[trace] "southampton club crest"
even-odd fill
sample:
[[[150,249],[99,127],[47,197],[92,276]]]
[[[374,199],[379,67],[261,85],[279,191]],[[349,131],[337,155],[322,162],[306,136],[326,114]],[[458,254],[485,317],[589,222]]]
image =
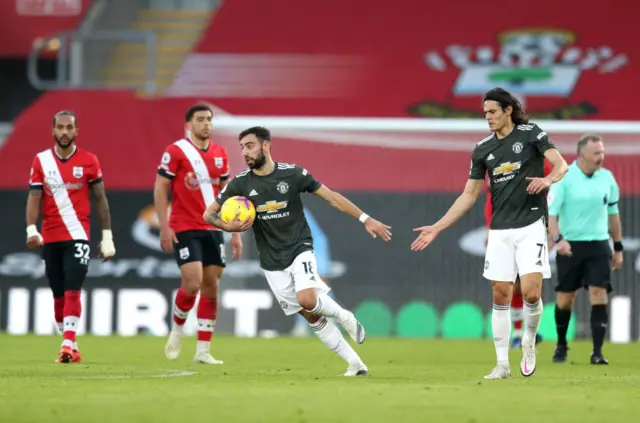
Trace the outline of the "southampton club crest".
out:
[[[485,92],[497,86],[513,92],[528,108],[535,104],[536,99],[546,98],[545,103],[558,99],[558,106],[534,114],[536,118],[567,119],[581,118],[597,112],[597,107],[587,102],[568,104],[568,100],[584,72],[613,73],[628,64],[628,58],[625,54],[616,52],[610,47],[584,47],[576,45],[577,35],[567,30],[557,29],[516,29],[503,32],[497,36],[499,46],[450,45],[443,51],[430,51],[424,54],[424,62],[430,71],[449,72],[453,69],[460,70],[451,89],[451,101],[440,103],[428,99],[409,107],[410,114],[426,117],[479,117],[481,109],[457,109],[450,103],[461,97],[480,99]]]

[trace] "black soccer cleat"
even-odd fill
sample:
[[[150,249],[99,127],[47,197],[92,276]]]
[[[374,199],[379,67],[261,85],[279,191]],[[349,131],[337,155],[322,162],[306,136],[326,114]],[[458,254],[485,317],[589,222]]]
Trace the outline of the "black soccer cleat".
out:
[[[608,365],[609,363],[607,359],[601,354],[595,354],[595,353],[591,355],[591,357],[590,361],[592,365]]]
[[[565,363],[567,359],[567,355],[568,347],[564,345],[557,345],[552,359],[554,363]]]

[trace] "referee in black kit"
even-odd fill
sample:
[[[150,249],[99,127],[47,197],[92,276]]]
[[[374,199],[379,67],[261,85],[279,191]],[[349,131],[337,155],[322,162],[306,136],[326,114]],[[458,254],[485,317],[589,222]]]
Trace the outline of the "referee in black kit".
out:
[[[549,210],[549,232],[557,249],[557,271],[559,282],[556,288],[557,298],[555,313],[558,342],[553,357],[555,363],[564,363],[567,358],[567,343],[566,336],[576,292],[583,287],[588,290],[591,306],[591,325],[593,341],[593,351],[590,364],[609,364],[601,352],[608,322],[607,310],[608,294],[611,290],[611,271],[620,269],[623,261],[622,231],[618,208],[619,188],[612,173],[602,167],[604,159],[604,146],[602,138],[596,134],[585,134],[579,140],[577,150],[578,157],[562,180],[551,186],[548,198]],[[610,235],[615,243],[613,255],[609,245]]]

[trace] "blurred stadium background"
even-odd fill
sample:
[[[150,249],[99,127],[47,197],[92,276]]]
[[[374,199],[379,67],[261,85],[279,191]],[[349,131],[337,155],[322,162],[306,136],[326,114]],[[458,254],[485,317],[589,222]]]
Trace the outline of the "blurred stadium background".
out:
[[[622,191],[621,211],[626,250],[624,268],[615,274],[609,335],[614,343],[637,341],[640,329],[640,132],[638,97],[639,50],[633,13],[624,14],[626,1],[612,1],[596,14],[578,0],[536,0],[536,12],[522,2],[502,9],[471,1],[446,2],[358,0],[310,2],[295,0],[7,0],[0,2],[0,204],[0,330],[12,334],[54,334],[50,296],[39,256],[25,249],[24,212],[29,166],[34,154],[51,145],[50,117],[63,108],[77,112],[80,134],[77,143],[100,156],[110,200],[118,257],[110,263],[94,262],[85,288],[83,332],[98,335],[168,334],[171,302],[180,275],[174,261],[160,251],[152,195],[156,166],[166,145],[184,135],[184,111],[197,100],[215,105],[215,141],[228,149],[234,173],[245,168],[234,137],[244,127],[261,123],[273,129],[275,158],[307,166],[320,181],[338,190],[395,229],[391,246],[372,241],[359,224],[310,196],[305,203],[313,221],[321,269],[342,303],[356,311],[372,336],[423,338],[486,338],[490,330],[490,288],[481,276],[484,248],[483,201],[423,254],[411,254],[412,228],[435,221],[449,206],[466,181],[471,148],[488,132],[481,116],[481,93],[497,85],[513,90],[570,161],[575,157],[575,144],[581,132],[594,131],[603,134],[607,153],[606,166],[615,173]],[[217,331],[247,337],[291,334],[295,321],[284,316],[274,301],[259,268],[253,241],[247,238],[245,257],[228,266],[222,284]],[[570,336],[588,337],[590,333],[586,295],[580,297]],[[544,300],[547,308],[541,330],[547,340],[555,338],[553,318],[554,282],[545,284]]]

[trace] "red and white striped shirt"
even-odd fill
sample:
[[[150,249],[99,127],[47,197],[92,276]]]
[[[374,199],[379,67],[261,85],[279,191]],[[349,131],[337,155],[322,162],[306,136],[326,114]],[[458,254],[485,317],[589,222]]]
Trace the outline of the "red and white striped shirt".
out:
[[[29,183],[31,189],[43,189],[42,210],[43,222],[41,231],[44,243],[78,240],[90,241],[90,216],[91,208],[89,194],[91,185],[102,181],[102,174],[99,162],[95,155],[75,146],[75,151],[67,158],[60,158],[52,147],[37,154],[33,159]]]
[[[224,147],[210,142],[208,148],[203,150],[187,139],[182,139],[168,146],[163,155],[158,170],[158,174],[171,180],[171,191],[173,199],[169,221],[169,226],[176,232],[195,230],[220,230],[205,222],[202,216],[207,207],[214,201],[220,190],[220,184],[229,178],[229,165],[227,152]]]

